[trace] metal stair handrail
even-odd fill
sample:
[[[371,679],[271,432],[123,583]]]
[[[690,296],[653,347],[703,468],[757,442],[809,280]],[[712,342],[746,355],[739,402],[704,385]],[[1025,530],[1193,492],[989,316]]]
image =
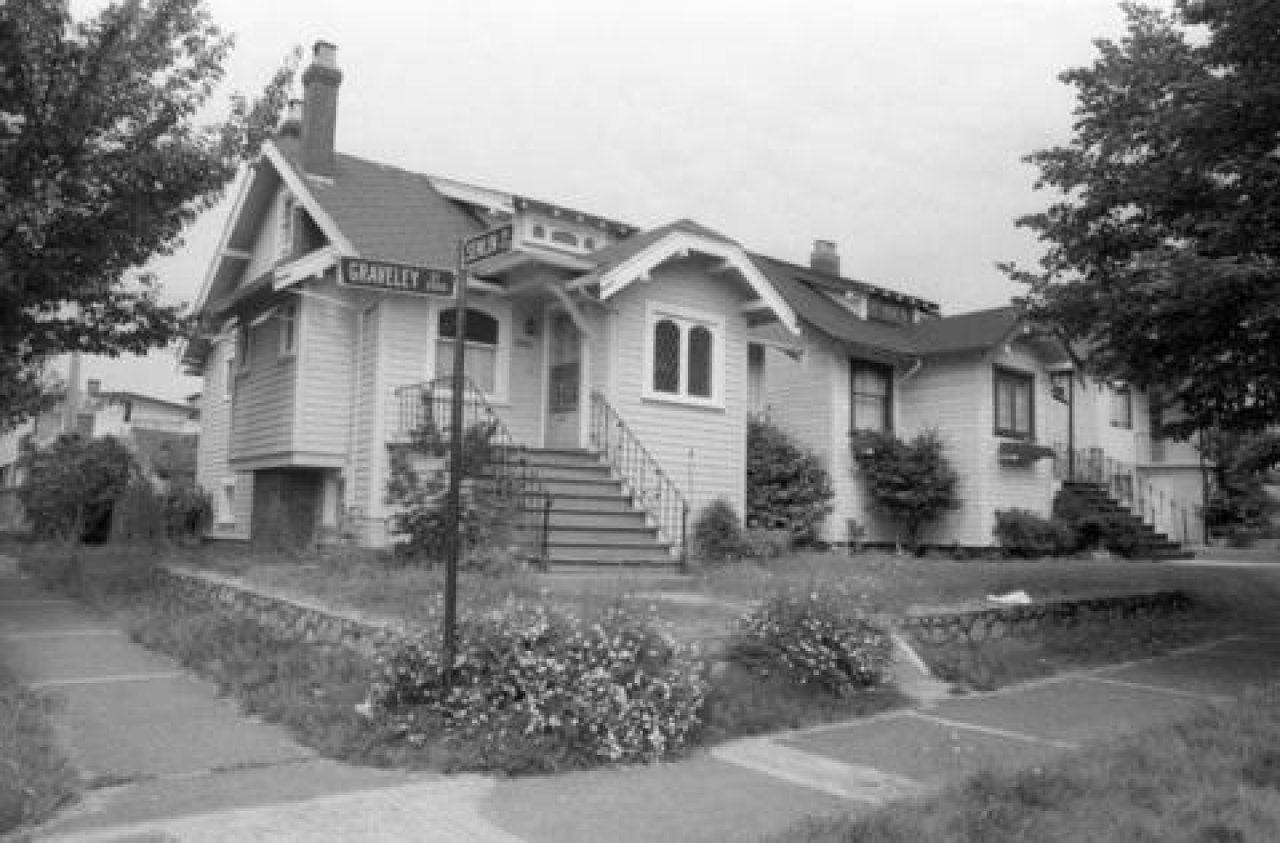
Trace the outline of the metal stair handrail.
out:
[[[518,507],[522,524],[536,529],[536,545],[539,561],[545,565],[548,557],[549,521],[554,499],[537,470],[529,465],[527,446],[517,442],[484,397],[484,393],[471,379],[463,376],[463,434],[481,424],[490,431],[491,456],[488,466],[492,471],[495,491],[502,497],[514,500]],[[428,382],[402,386],[395,390],[399,415],[398,432],[408,440],[432,430],[441,445],[449,443],[452,436],[450,406],[452,401],[454,378],[449,375],[437,377]]]
[[[686,563],[688,554],[687,540],[689,505],[683,494],[619,414],[598,390],[593,390],[591,397],[590,441],[593,448],[604,456],[623,484],[624,492],[652,518],[661,538],[678,550],[680,561]]]
[[[1094,484],[1109,492],[1143,521],[1185,544],[1196,544],[1201,542],[1191,536],[1193,527],[1199,527],[1203,534],[1203,506],[1186,503],[1158,488],[1147,479],[1141,477],[1133,464],[1110,457],[1101,447],[1075,449],[1073,460],[1064,445],[1055,445],[1055,475],[1062,481]]]

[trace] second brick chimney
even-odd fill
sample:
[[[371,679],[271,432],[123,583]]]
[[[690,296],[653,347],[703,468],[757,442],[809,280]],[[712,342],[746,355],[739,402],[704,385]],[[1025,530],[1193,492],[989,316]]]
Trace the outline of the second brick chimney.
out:
[[[835,242],[827,240],[815,240],[810,259],[810,265],[812,269],[836,276],[840,276],[840,260]]]
[[[313,59],[303,74],[303,107],[301,133],[302,161],[305,171],[315,175],[332,178],[335,167],[335,143],[338,90],[343,76],[336,63],[336,45],[319,40],[314,46]]]

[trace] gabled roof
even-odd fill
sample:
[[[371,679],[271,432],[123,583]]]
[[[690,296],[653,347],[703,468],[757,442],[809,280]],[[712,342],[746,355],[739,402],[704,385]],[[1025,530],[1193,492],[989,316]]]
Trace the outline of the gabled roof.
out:
[[[426,175],[340,153],[335,155],[335,170],[332,179],[305,176],[298,160],[295,143],[283,143],[280,148],[296,175],[304,180],[310,193],[342,232],[360,257],[419,265],[448,268],[455,264],[458,239],[477,233],[487,227],[486,223],[440,193]]]
[[[918,355],[931,355],[988,349],[1005,342],[1014,335],[1022,323],[1022,313],[1017,306],[1005,306],[937,319],[927,320],[912,326],[912,339]]]

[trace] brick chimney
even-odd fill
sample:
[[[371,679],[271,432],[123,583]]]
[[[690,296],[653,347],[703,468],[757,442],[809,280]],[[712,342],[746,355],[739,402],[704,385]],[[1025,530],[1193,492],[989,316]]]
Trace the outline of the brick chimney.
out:
[[[342,75],[336,64],[336,46],[327,42],[319,41],[314,44],[313,60],[302,76],[304,98],[301,131],[303,167],[307,173],[331,178],[334,174],[337,97]]]
[[[810,259],[810,266],[815,270],[832,275],[840,276],[840,261],[835,242],[827,240],[815,240]]]

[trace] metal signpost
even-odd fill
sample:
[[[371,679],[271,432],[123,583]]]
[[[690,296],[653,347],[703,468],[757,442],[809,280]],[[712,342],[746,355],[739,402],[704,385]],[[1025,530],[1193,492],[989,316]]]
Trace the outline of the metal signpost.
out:
[[[448,540],[447,545],[442,651],[443,681],[446,691],[451,688],[456,657],[456,618],[458,565],[462,541],[460,536],[464,433],[462,429],[464,404],[465,344],[467,317],[467,284],[469,266],[512,250],[513,226],[509,223],[459,241],[456,274],[456,311],[450,417],[450,468],[446,507]]]

